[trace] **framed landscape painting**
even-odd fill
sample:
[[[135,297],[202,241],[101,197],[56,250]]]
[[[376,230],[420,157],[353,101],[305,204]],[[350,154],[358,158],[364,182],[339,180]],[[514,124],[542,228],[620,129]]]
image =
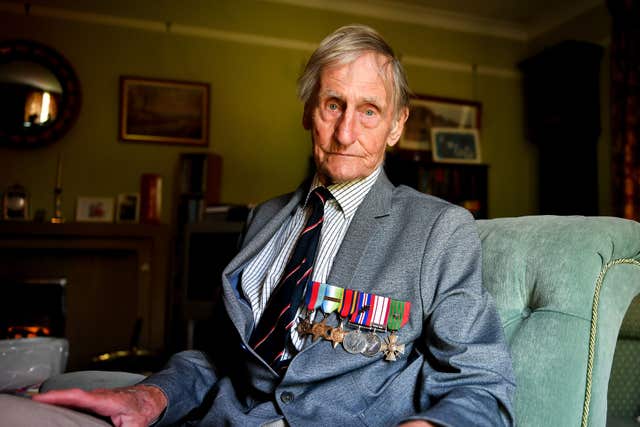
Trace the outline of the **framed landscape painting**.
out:
[[[209,117],[209,84],[205,83],[186,82],[123,76],[120,80],[120,138],[125,141],[165,143],[204,146],[208,145]]]

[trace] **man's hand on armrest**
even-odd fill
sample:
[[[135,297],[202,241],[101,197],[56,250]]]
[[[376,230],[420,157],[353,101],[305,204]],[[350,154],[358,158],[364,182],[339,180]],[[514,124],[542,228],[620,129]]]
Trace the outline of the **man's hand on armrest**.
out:
[[[145,427],[158,418],[167,406],[167,399],[164,393],[157,387],[144,385],[111,389],[97,389],[89,392],[78,389],[58,390],[40,394],[33,397],[35,401],[90,411],[106,417],[110,417],[115,427]]]

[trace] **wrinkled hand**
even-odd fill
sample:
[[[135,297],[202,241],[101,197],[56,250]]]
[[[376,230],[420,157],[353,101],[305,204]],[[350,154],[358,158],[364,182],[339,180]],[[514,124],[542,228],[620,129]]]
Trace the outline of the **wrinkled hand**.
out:
[[[145,427],[158,418],[167,405],[167,398],[160,389],[152,386],[136,385],[137,386],[109,389],[97,389],[89,392],[78,389],[59,390],[35,395],[32,399],[39,402],[80,409],[87,410],[106,417],[110,417],[115,427]]]

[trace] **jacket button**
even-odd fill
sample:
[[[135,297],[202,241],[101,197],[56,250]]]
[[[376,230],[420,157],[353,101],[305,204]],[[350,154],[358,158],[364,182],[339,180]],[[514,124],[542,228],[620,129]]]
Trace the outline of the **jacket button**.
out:
[[[294,396],[293,393],[289,392],[283,392],[280,396],[281,401],[286,404],[289,403],[294,400]]]

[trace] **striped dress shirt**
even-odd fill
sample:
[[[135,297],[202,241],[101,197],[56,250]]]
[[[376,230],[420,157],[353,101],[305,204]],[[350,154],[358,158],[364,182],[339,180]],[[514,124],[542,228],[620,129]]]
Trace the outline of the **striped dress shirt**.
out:
[[[251,306],[255,324],[257,324],[271,295],[278,283],[299,235],[311,212],[311,207],[307,205],[308,197],[312,190],[321,185],[317,175],[315,175],[304,203],[298,207],[288,221],[285,221],[263,249],[250,262],[242,273],[242,289]],[[349,225],[358,207],[375,182],[381,170],[380,166],[368,177],[327,187],[335,198],[325,203],[324,221],[311,280],[326,283],[333,261],[345,235]],[[302,303],[295,318],[295,324],[291,331],[293,348],[286,348],[283,356],[284,360],[290,358],[293,352],[302,348],[305,338],[298,335],[296,327],[304,308]]]

